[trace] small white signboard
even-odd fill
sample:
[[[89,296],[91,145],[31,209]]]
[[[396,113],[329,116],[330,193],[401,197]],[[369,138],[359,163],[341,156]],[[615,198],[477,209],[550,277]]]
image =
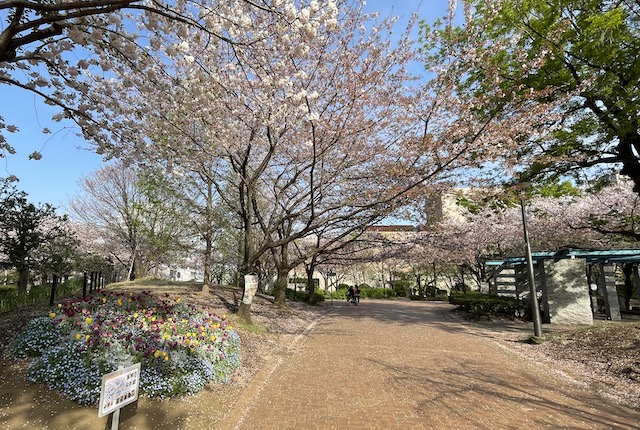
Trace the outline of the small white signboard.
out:
[[[258,285],[258,275],[254,274],[248,274],[244,276],[245,284],[245,289],[244,296],[242,302],[247,305],[251,305],[253,299],[257,291]]]
[[[134,365],[124,368],[103,376],[100,396],[98,416],[102,417],[109,414],[138,399],[138,394],[140,378],[140,372],[141,366],[139,362]]]

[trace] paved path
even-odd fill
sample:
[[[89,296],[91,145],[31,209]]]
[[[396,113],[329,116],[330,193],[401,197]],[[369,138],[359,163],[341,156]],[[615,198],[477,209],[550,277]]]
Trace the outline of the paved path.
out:
[[[565,429],[640,429],[640,411],[622,407],[586,389],[581,388],[499,346],[496,341],[454,318],[447,304],[400,301],[367,301],[356,307],[348,307],[338,302],[331,314],[316,324],[306,336],[301,336],[289,352],[275,359],[261,371],[226,420],[217,427],[221,429]]]

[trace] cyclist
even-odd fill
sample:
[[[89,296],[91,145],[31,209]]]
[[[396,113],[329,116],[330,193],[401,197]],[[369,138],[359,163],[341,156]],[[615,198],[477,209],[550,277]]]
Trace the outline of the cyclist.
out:
[[[355,292],[353,286],[349,286],[346,297],[347,303],[351,302],[355,303]]]

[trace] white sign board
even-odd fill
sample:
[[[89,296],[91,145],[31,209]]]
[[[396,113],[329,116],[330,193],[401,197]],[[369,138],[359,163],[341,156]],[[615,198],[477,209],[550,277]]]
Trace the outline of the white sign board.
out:
[[[139,362],[134,365],[124,368],[103,376],[102,382],[98,416],[101,417],[109,414],[123,407],[124,406],[137,400],[140,378],[140,372],[141,366]]]
[[[257,291],[258,285],[258,275],[254,274],[248,274],[244,276],[245,282],[245,290],[242,302],[247,305],[250,305]]]

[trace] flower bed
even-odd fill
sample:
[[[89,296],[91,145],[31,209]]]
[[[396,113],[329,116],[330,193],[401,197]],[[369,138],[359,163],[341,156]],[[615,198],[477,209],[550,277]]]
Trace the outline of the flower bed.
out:
[[[42,383],[83,405],[97,404],[99,398],[102,375],[138,362],[141,363],[140,391],[144,396],[161,398],[196,393],[210,381],[225,383],[240,364],[240,338],[224,318],[190,307],[168,297],[158,298],[147,292],[135,294],[101,292],[87,299],[70,299],[60,304],[46,316],[32,320],[11,344],[11,351],[17,358],[34,357],[27,376],[29,380]]]

